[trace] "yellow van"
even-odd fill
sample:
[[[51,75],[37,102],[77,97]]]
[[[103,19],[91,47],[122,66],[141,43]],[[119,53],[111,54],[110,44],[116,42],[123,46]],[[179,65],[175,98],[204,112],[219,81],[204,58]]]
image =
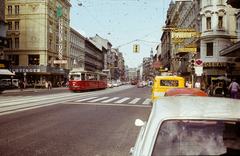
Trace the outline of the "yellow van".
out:
[[[174,88],[178,88],[181,87],[179,88],[185,87],[184,84],[184,79],[183,77],[175,76],[156,76],[154,79],[153,87],[151,97],[151,102],[153,103],[154,100],[160,97],[163,97],[165,93],[168,89]]]

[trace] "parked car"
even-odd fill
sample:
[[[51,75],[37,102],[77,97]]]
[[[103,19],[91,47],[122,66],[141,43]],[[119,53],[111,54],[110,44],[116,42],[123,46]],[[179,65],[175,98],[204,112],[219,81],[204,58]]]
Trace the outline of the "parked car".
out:
[[[107,82],[107,87],[109,88],[113,88],[113,83],[111,82]]]
[[[131,81],[131,85],[136,85],[138,83],[135,81]]]
[[[137,84],[137,88],[143,88],[144,87],[142,82],[138,82]]]
[[[113,83],[113,87],[119,87],[119,83],[115,81],[111,82]]]
[[[208,97],[209,95],[205,92],[201,90],[194,88],[173,88],[171,89],[170,89],[166,91],[164,96],[178,96],[183,95],[198,96],[203,96]]]
[[[142,127],[136,141],[135,146],[130,149],[130,153],[134,156],[178,155],[240,155],[240,112],[239,114],[240,106],[240,101],[235,99],[210,97],[190,96],[174,96],[168,97],[159,98],[154,101],[150,116],[147,122],[144,122],[139,119],[135,121],[135,126],[142,126]]]

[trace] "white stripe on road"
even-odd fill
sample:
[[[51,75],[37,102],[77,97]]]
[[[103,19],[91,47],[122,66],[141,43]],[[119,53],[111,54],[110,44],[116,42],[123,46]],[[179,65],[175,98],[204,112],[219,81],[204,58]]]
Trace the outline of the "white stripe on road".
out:
[[[142,98],[136,98],[130,102],[128,103],[131,104],[135,104]]]
[[[141,104],[150,104],[151,100],[152,99],[148,98]]]
[[[90,100],[98,97],[89,97],[91,98],[87,98],[75,101],[73,102],[78,102]]]
[[[131,99],[127,97],[125,98],[124,98],[115,102],[116,103],[121,103],[129,99]]]
[[[120,97],[114,97],[112,98],[111,98],[107,100],[100,102],[102,103],[106,103],[110,102],[119,98]]]
[[[95,102],[105,99],[110,98],[108,97],[103,97],[101,98],[89,101],[87,102]]]

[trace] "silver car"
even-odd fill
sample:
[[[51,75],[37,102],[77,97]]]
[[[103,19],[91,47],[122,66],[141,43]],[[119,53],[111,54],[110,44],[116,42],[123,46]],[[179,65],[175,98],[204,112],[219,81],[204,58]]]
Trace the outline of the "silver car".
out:
[[[154,101],[152,110],[148,122],[144,122],[139,119],[136,120],[135,125],[142,126],[134,147],[130,148],[130,152],[134,156],[148,156],[171,155],[231,155],[233,154],[240,155],[240,100],[224,98],[189,96],[176,96],[174,97],[167,97],[159,98]]]

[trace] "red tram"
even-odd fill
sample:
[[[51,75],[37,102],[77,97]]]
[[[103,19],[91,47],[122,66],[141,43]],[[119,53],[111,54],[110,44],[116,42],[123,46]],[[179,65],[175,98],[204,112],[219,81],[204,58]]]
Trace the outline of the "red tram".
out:
[[[82,69],[73,69],[69,74],[69,90],[74,91],[90,90],[95,89],[103,89],[107,88],[107,74],[103,73],[92,72],[90,71],[86,71]]]

